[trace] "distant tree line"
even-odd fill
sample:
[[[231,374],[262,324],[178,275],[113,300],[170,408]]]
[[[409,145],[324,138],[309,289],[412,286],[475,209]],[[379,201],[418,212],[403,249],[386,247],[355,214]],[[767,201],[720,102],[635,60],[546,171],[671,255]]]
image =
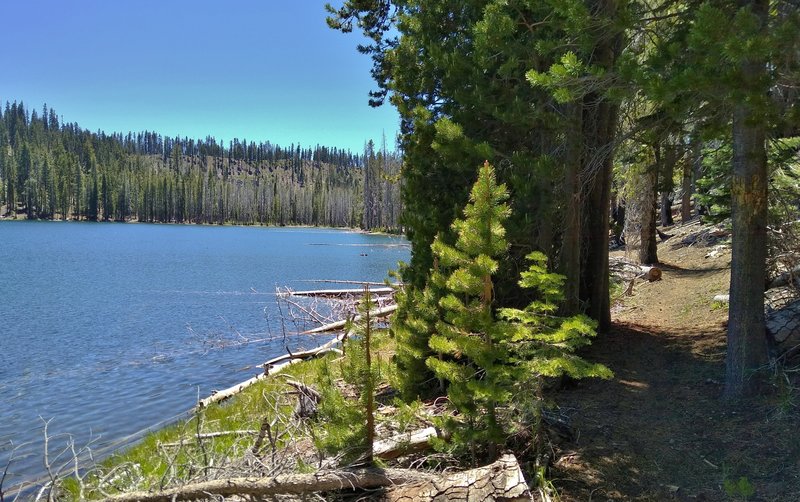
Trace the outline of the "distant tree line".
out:
[[[298,144],[285,147],[270,143],[234,139],[226,145],[209,135],[204,139],[172,138],[148,131],[127,134],[96,132],[81,129],[77,123],[63,123],[53,109],[45,105],[41,111],[26,109],[23,103],[5,103],[5,109],[0,109],[0,216],[71,220],[222,224],[309,225],[395,230],[398,226],[400,208],[399,179],[400,160],[396,153],[387,150],[385,139],[379,152],[369,140],[362,154],[327,146],[302,147]]]

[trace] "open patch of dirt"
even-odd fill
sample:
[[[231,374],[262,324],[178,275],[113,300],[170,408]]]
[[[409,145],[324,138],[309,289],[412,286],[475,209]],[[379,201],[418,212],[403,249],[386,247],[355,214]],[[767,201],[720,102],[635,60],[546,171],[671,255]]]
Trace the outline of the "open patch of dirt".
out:
[[[800,412],[797,393],[776,383],[773,392],[739,407],[729,407],[721,399],[726,337],[727,305],[712,301],[715,295],[727,293],[730,271],[730,250],[722,233],[694,222],[664,230],[672,236],[658,248],[663,274],[661,281],[651,283],[636,281],[631,295],[621,299],[614,309],[614,327],[611,333],[601,335],[585,356],[609,366],[616,375],[609,381],[581,381],[557,392],[556,399],[562,413],[570,417],[576,440],[559,445],[551,477],[563,501],[637,500],[725,501],[729,500],[800,501]],[[699,232],[706,237],[691,240]]]

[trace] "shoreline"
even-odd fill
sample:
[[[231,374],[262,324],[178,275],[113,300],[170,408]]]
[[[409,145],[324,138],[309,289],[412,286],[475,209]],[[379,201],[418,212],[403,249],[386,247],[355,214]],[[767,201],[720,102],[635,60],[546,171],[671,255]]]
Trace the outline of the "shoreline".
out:
[[[164,225],[210,227],[236,227],[285,228],[335,230],[348,231],[348,232],[391,237],[406,237],[402,231],[394,232],[382,230],[367,230],[362,228],[342,226],[343,227],[317,225],[297,224],[273,224],[230,222],[221,223],[189,222],[155,222],[140,221],[137,219],[125,220],[121,221],[117,220],[92,220],[68,218],[68,219],[55,218],[47,219],[30,219],[26,217],[18,217],[0,216],[0,225],[4,222],[23,222],[27,221],[34,222],[79,223],[104,224],[109,223],[139,225]]]

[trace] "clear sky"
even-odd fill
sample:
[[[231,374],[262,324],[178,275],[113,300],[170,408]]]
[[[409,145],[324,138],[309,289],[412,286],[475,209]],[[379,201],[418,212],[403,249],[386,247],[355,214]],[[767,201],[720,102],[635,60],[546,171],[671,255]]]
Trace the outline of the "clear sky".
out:
[[[324,0],[69,0],[0,0],[0,49],[0,100],[24,102],[28,108],[53,107],[64,120],[94,131],[119,132],[150,130],[169,136],[203,138],[209,134],[227,142],[233,138],[310,146],[317,143],[360,151],[368,138],[378,141],[385,131],[390,148],[398,128],[397,112],[388,104],[376,109],[368,107],[368,92],[376,87],[369,74],[370,58],[355,51],[361,35],[336,33],[325,24]]]

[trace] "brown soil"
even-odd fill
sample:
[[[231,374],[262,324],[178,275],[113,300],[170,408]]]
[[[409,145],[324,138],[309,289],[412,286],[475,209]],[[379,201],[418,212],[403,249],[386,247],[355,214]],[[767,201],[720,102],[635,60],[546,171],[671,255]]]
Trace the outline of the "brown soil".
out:
[[[730,247],[705,241],[686,246],[681,240],[704,229],[696,221],[664,230],[674,236],[658,246],[664,279],[651,283],[636,281],[632,295],[621,298],[614,309],[615,324],[611,333],[600,336],[585,356],[608,365],[616,375],[609,381],[581,381],[557,392],[556,399],[561,413],[569,418],[576,437],[573,442],[558,444],[551,478],[563,501],[633,500],[638,501],[687,500],[719,501],[730,500],[800,501],[800,396],[786,383],[785,375],[774,378],[772,388],[763,396],[735,407],[720,400],[724,373],[726,305],[713,302],[714,295],[727,293],[730,271]],[[752,494],[724,485],[742,480],[756,491]]]

